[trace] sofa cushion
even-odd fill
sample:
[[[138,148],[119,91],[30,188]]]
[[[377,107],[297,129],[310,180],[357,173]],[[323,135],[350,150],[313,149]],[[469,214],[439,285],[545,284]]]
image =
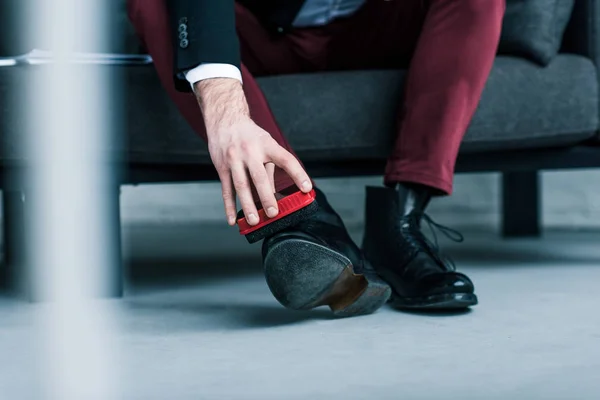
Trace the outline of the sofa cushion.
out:
[[[559,57],[546,69],[521,59],[508,57],[497,58],[479,107],[467,132],[461,151],[466,152],[568,145],[591,137],[598,127],[596,71],[590,60],[577,56],[565,55]],[[297,152],[306,159],[329,157],[333,159],[383,157],[388,154],[393,139],[396,108],[402,91],[403,73],[394,71],[324,73],[317,78],[308,76],[274,77],[261,80],[261,84],[279,122]],[[296,97],[289,96],[289,93],[298,93]]]
[[[571,55],[560,55],[546,69],[524,60],[510,57],[498,57],[483,95],[482,101],[468,130],[461,152],[487,151],[572,145],[591,138],[598,129],[598,97],[595,68],[587,58]],[[394,139],[396,109],[401,97],[405,73],[401,71],[357,71],[261,78],[259,81],[283,130],[303,160],[353,160],[385,158]],[[210,160],[204,143],[184,121],[161,87],[152,66],[127,68],[127,99],[124,103],[128,134],[127,141],[129,160],[134,163],[209,164]],[[13,127],[19,123],[14,114],[14,104],[3,103],[0,108],[0,146],[10,158],[18,158],[18,154],[11,154],[19,130]],[[16,68],[0,68],[0,93],[6,91],[7,81],[27,81],[26,71],[17,72]]]
[[[258,79],[279,123],[297,152],[305,160],[355,160],[386,157],[395,136],[395,114],[401,95],[405,74],[401,71],[357,71],[302,75],[279,76]],[[595,68],[587,58],[571,55],[560,55],[545,69],[525,60],[509,57],[498,57],[484,92],[482,100],[467,133],[461,151],[467,152],[571,145],[592,137],[598,126],[598,98]],[[129,88],[135,101],[128,101],[131,161],[178,163],[209,162],[205,145],[191,130],[162,91],[153,70],[141,68],[143,71],[131,71]]]
[[[523,56],[546,66],[557,54],[561,45],[563,35],[571,16],[575,0],[507,0],[507,6],[502,29],[502,33],[498,53]]]

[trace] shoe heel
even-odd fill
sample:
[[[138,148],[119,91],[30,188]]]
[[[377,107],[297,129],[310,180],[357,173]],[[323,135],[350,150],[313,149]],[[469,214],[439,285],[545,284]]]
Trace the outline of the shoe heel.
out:
[[[328,305],[335,315],[339,317],[345,317],[357,315],[370,314],[374,312],[384,305],[389,299],[391,295],[391,290],[389,286],[383,282],[375,280],[370,280],[363,275],[354,274],[352,267],[348,267],[340,276],[331,290],[324,304]]]
[[[319,306],[326,305],[330,307],[332,311],[337,312],[347,308],[357,300],[361,296],[368,286],[368,282],[364,276],[354,274],[352,267],[348,266],[344,268],[342,272],[333,284],[320,300],[317,305]]]
[[[372,313],[386,303],[391,293],[391,288],[379,281],[372,282],[364,276],[355,274],[350,260],[338,253],[318,244],[302,239],[289,239],[272,247],[264,260],[266,281],[275,298],[285,307],[297,310],[305,310],[327,305],[331,308],[336,316],[352,316]]]

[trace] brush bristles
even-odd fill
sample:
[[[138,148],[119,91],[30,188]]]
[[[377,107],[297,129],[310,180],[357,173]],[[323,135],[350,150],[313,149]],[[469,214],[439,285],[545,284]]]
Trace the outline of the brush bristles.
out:
[[[319,208],[316,200],[307,206],[280,219],[276,220],[261,228],[255,231],[250,233],[245,236],[249,243],[254,243],[260,240],[273,235],[283,230],[294,226],[312,216]]]

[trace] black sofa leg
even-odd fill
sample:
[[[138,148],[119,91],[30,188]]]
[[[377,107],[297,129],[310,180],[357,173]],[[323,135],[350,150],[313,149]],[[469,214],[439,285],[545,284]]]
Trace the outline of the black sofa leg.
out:
[[[502,228],[503,236],[507,238],[516,237],[539,237],[541,234],[541,209],[540,186],[540,178],[537,171],[526,171],[522,172],[508,172],[503,174],[503,226]]]
[[[35,292],[35,288],[32,287],[30,267],[27,257],[25,238],[26,238],[26,198],[24,193],[20,191],[3,191],[3,213],[4,265],[0,277],[0,281],[9,291],[17,296],[33,301],[42,301]],[[110,251],[108,261],[110,269],[107,273],[105,284],[98,297],[107,298],[118,298],[123,296],[123,271],[120,214],[120,188],[111,186],[110,192],[106,199],[108,220],[106,227],[108,241],[106,250]]]
[[[109,259],[111,270],[108,275],[105,297],[114,298],[122,297],[124,292],[124,272],[122,256],[120,205],[120,185],[111,186],[107,200],[107,204],[108,208],[107,213],[109,217],[107,229],[108,233],[109,247],[112,250]]]
[[[12,292],[18,292],[26,289],[23,286],[26,280],[26,271],[25,228],[25,202],[24,194],[20,191],[3,190],[3,230],[4,252],[4,264],[2,274],[2,279],[4,286]]]

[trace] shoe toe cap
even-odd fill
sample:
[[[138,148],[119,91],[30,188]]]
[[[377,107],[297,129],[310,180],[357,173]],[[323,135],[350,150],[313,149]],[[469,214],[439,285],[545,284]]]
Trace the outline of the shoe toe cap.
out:
[[[434,274],[430,276],[422,282],[424,291],[428,292],[429,294],[448,293],[474,293],[474,285],[470,278],[461,273],[455,272],[446,272],[444,273]]]

